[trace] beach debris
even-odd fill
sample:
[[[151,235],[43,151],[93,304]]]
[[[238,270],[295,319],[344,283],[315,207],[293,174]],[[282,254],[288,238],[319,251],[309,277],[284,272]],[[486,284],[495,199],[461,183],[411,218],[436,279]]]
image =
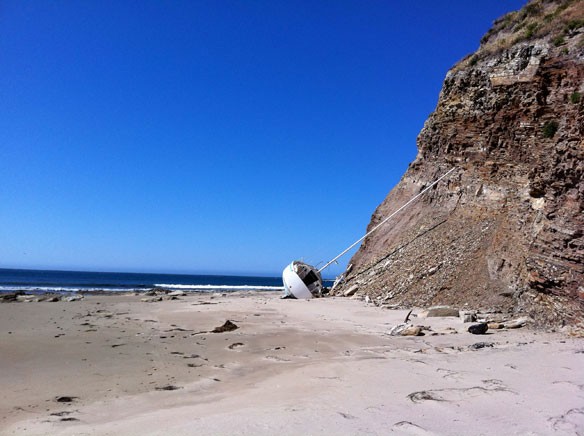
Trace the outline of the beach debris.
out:
[[[174,385],[167,385],[160,387],[156,387],[155,390],[162,391],[171,391],[180,389],[182,388]]]
[[[411,309],[406,316],[404,320],[404,323],[408,323],[408,321],[410,317],[410,316],[412,313],[413,309]]]
[[[419,315],[425,317],[459,317],[460,315],[459,310],[457,309],[446,306],[434,306],[436,307],[431,307]]]
[[[215,333],[220,333],[232,331],[238,329],[239,327],[231,321],[227,320],[223,325],[215,328],[210,332]]]
[[[506,329],[513,329],[522,327],[528,322],[528,318],[526,317],[522,317],[524,318],[520,318],[507,322],[503,324]]]
[[[487,332],[488,328],[488,324],[486,323],[481,323],[477,324],[474,324],[470,326],[469,325],[468,331],[469,333],[477,335],[484,334]]]
[[[368,294],[367,296],[366,294],[365,299],[366,304],[370,304],[371,303],[371,299]]]
[[[57,396],[56,398],[55,396],[55,401],[61,403],[69,403],[73,402],[79,398],[80,397],[72,396]]]
[[[176,291],[169,292],[167,295],[170,297],[173,297],[184,296],[187,294],[183,291],[179,290],[174,290]]]
[[[63,417],[59,419],[59,421],[66,422],[79,421],[79,419],[74,417]]]
[[[460,318],[463,323],[476,322],[477,320],[477,316],[476,311],[460,311]]]

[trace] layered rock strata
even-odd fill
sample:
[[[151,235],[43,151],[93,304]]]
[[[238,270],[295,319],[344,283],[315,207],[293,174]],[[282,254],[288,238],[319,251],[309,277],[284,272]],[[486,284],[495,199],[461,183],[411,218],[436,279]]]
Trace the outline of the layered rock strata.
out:
[[[524,9],[503,16],[483,38],[479,50],[461,61],[447,73],[436,109],[426,122],[418,138],[418,155],[398,184],[372,215],[369,230],[452,167],[456,170],[416,202],[367,238],[351,260],[343,283],[335,291],[340,294],[350,288],[380,304],[396,306],[428,306],[442,304],[525,313],[544,326],[582,323],[584,311],[584,179],[584,1],[537,1],[529,2]]]

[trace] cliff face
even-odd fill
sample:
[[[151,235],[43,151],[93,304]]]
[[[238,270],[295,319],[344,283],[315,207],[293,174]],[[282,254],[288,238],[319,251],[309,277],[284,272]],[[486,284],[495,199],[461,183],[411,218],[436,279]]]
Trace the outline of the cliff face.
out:
[[[367,295],[379,304],[400,306],[445,304],[526,313],[543,325],[575,324],[584,320],[584,179],[584,1],[549,1],[535,0],[520,11],[509,14],[498,20],[482,40],[478,51],[455,65],[447,74],[435,112],[431,114],[418,137],[418,155],[401,180],[372,215],[369,230],[453,166],[456,170],[417,201],[366,239],[351,261],[339,293],[357,284],[358,294]]]

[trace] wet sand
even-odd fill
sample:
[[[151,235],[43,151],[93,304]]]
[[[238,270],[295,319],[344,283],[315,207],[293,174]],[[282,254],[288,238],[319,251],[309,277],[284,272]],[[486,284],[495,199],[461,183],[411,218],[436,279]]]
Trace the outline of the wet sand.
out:
[[[277,293],[196,294],[153,303],[141,302],[142,295],[94,295],[77,302],[0,303],[0,435],[123,435],[302,434],[486,434],[582,434],[584,430],[584,340],[557,333],[536,332],[527,328],[490,331],[485,335],[472,335],[458,318],[412,318],[413,324],[427,326],[424,337],[389,337],[388,330],[405,319],[406,311],[381,309],[357,300],[338,297],[307,301],[280,300]],[[214,334],[212,330],[230,320],[239,328]]]

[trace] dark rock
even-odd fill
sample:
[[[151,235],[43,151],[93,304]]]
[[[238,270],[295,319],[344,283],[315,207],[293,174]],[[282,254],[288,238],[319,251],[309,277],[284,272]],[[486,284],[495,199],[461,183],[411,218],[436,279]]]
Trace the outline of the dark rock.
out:
[[[212,330],[212,333],[219,333],[232,331],[238,329],[239,327],[235,324],[229,320],[228,320],[221,326],[217,327]]]
[[[19,291],[14,293],[4,294],[0,295],[0,302],[16,302],[19,295],[24,295],[24,292]]]
[[[470,333],[477,335],[484,334],[487,332],[488,328],[488,324],[486,323],[479,323],[481,324],[476,324],[469,326],[468,331]]]
[[[73,402],[78,399],[78,397],[72,396],[57,396],[55,399],[56,402],[63,403],[69,403]]]

